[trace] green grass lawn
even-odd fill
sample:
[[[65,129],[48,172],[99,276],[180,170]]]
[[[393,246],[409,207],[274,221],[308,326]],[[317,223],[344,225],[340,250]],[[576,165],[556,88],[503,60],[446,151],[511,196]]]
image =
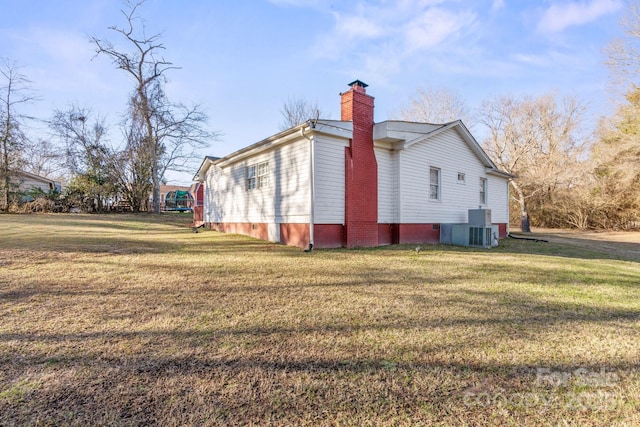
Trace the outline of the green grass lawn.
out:
[[[574,246],[508,239],[490,250],[427,245],[417,254],[412,245],[358,250],[320,250],[305,254],[299,249],[206,230],[192,234],[187,215],[138,216],[128,215],[1,215],[0,234],[0,425],[247,425],[640,425],[640,262]]]

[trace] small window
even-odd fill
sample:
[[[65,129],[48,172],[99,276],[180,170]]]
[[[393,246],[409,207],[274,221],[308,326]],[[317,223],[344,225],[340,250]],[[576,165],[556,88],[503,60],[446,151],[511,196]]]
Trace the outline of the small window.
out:
[[[269,184],[269,166],[268,162],[264,162],[259,164],[258,163],[257,178],[257,188],[263,188],[268,186]]]
[[[479,201],[481,205],[483,205],[487,204],[487,179],[485,178],[480,178],[480,186]]]
[[[465,184],[466,180],[465,174],[463,173],[458,172],[457,177],[457,182],[460,184]]]
[[[246,189],[249,190],[257,189],[267,187],[269,184],[269,166],[268,162],[263,162],[256,165],[252,165],[247,167]]]
[[[434,200],[438,201],[441,200],[441,190],[440,169],[432,167],[430,169],[430,200]]]
[[[251,190],[256,188],[256,166],[252,165],[247,167],[247,175],[246,188],[247,190]]]

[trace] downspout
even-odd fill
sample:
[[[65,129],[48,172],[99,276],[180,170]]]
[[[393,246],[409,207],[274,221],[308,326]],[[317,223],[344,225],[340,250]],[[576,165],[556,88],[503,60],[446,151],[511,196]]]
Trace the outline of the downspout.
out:
[[[305,135],[305,129],[303,126],[300,130],[301,136],[306,139],[310,142],[310,166],[309,170],[310,176],[310,212],[309,233],[310,243],[309,248],[305,251],[309,252],[312,250],[314,243],[314,233],[315,211],[315,188],[314,171],[315,163],[314,159],[315,145],[315,137],[310,138]],[[309,126],[315,127],[313,122]]]

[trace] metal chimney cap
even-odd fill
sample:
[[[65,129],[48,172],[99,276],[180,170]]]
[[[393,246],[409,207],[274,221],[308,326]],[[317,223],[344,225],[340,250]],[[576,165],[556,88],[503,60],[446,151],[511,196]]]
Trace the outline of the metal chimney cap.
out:
[[[348,86],[353,87],[360,87],[365,88],[369,85],[359,80],[356,80],[348,84]]]

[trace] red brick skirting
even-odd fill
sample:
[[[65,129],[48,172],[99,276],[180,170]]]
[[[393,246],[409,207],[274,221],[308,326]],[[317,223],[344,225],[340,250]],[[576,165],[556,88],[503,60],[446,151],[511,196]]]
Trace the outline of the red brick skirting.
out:
[[[434,223],[427,224],[377,224],[379,245],[400,244],[438,244],[440,239],[440,224]],[[340,224],[314,224],[314,249],[346,247],[346,227]],[[206,227],[222,232],[246,235],[268,241],[268,224],[264,223],[206,223]],[[289,223],[280,225],[280,242],[287,245],[294,246],[306,249],[310,242],[310,231],[309,224]],[[499,229],[499,238],[507,237],[507,224],[497,224]]]

